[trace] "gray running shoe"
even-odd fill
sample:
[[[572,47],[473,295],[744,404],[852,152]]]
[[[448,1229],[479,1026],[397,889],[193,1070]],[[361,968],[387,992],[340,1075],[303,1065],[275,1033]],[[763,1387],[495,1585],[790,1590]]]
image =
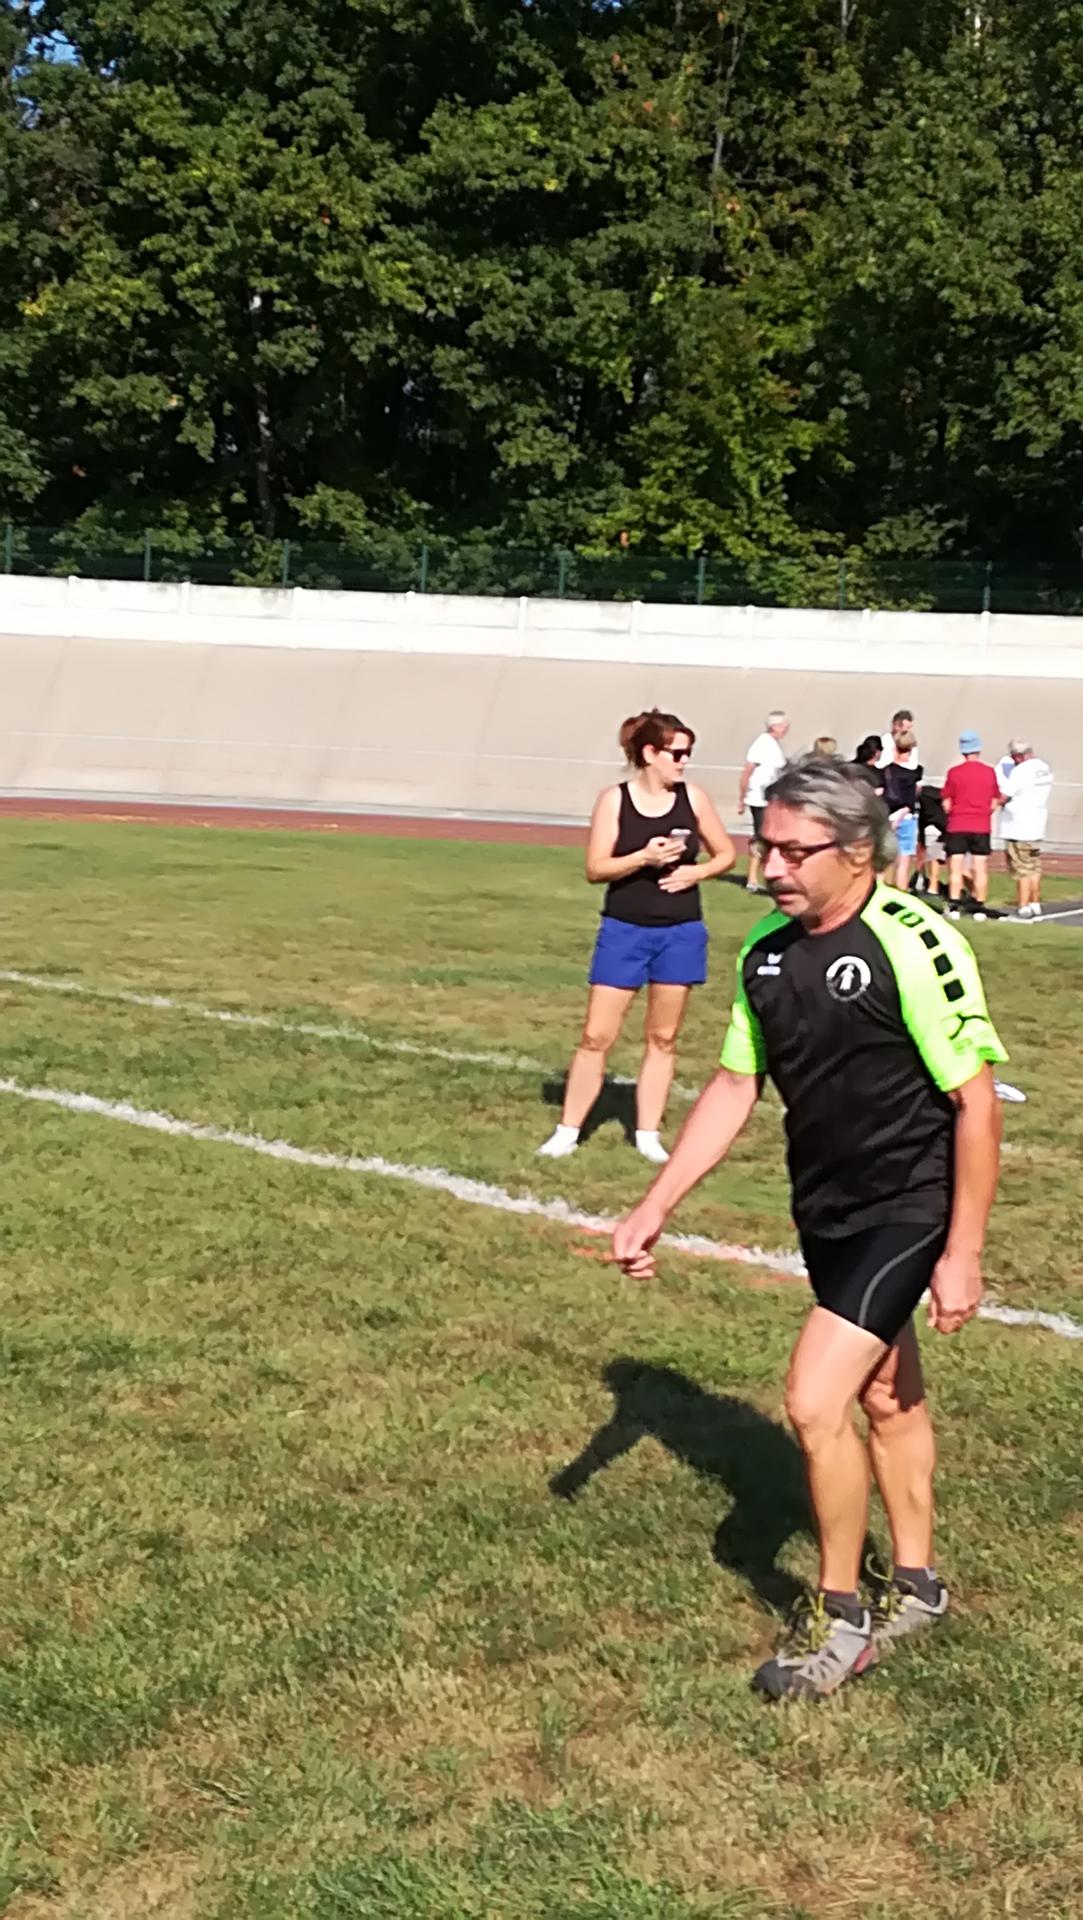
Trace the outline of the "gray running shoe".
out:
[[[940,1581],[935,1602],[925,1599],[906,1583],[870,1565],[867,1572],[874,1594],[872,1613],[874,1641],[878,1647],[883,1647],[916,1631],[936,1624],[946,1618],[950,1602],[948,1588]]]
[[[823,1594],[817,1591],[796,1603],[782,1648],[754,1674],[752,1686],[776,1701],[785,1697],[825,1697],[836,1691],[846,1680],[859,1677],[876,1663],[870,1611],[864,1610],[859,1626],[827,1612]]]

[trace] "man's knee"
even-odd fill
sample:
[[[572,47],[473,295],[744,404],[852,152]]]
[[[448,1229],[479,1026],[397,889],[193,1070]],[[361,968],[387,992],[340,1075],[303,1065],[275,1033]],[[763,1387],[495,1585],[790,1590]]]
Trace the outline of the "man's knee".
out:
[[[927,1419],[924,1385],[920,1361],[911,1328],[901,1335],[898,1347],[887,1356],[883,1365],[866,1383],[859,1397],[861,1408],[874,1431],[887,1430],[908,1418]]]
[[[832,1392],[827,1384],[811,1375],[791,1374],[787,1382],[785,1403],[787,1418],[807,1450],[835,1440],[850,1422],[852,1403],[837,1392]]]
[[[898,1463],[906,1462],[913,1485],[920,1490],[930,1482],[936,1466],[936,1442],[925,1401],[919,1398],[906,1404],[892,1388],[872,1383],[861,1397],[861,1404],[869,1422],[869,1440],[875,1458],[877,1447],[889,1449]]]
[[[860,1405],[872,1428],[877,1431],[886,1429],[905,1416],[907,1411],[899,1397],[897,1381],[873,1379],[865,1388],[860,1397]]]

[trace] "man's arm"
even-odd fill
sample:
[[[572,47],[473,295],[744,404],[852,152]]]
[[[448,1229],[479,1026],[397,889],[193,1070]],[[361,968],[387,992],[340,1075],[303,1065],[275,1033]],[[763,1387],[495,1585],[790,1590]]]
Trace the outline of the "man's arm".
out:
[[[975,1077],[954,1091],[951,1096],[957,1108],[954,1142],[954,1197],[947,1244],[932,1277],[929,1322],[938,1331],[951,1334],[975,1314],[983,1294],[981,1259],[988,1219],[994,1201],[998,1176],[1002,1121],[992,1070],[985,1065]]]
[[[616,1226],[613,1241],[614,1259],[632,1276],[645,1279],[652,1277],[655,1270],[652,1248],[672,1212],[699,1181],[724,1158],[745,1125],[760,1095],[762,1077],[753,1073],[740,1073],[724,1067],[716,1072],[684,1123],[670,1158],[638,1206]]]

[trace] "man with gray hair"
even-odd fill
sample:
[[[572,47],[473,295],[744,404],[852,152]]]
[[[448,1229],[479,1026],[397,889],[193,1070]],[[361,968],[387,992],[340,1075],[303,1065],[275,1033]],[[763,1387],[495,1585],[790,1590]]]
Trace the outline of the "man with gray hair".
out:
[[[773,710],[767,715],[764,729],[749,746],[739,780],[737,814],[742,815],[747,804],[751,814],[752,830],[746,886],[751,893],[760,893],[760,866],[756,846],[766,802],[766,788],[787,762],[781,743],[789,729],[790,721],[782,710]]]
[[[1018,918],[1028,920],[1041,917],[1041,862],[1042,844],[1046,835],[1053,776],[1048,764],[1035,754],[1029,742],[1014,738],[1009,744],[1009,765],[997,770],[1004,803],[1000,819],[1008,865],[1016,884]]]
[[[976,1313],[982,1294],[981,1253],[998,1172],[1000,1120],[990,1064],[1007,1058],[989,1018],[973,953],[963,936],[931,909],[879,881],[894,852],[884,804],[851,768],[807,755],[788,764],[769,789],[759,852],[776,909],[753,928],[738,958],[736,997],[718,1071],[688,1117],[666,1168],[614,1235],[614,1256],[628,1274],[646,1280],[656,1271],[653,1249],[669,1216],[692,1188],[725,1157],[748,1119],[769,1074],[785,1104],[793,1215],[816,1302],[792,1353],[785,1403],[805,1454],[820,1547],[819,1584],[798,1608],[782,1647],[755,1674],[754,1685],[770,1697],[827,1695],[874,1664],[878,1648],[947,1614],[948,1595],[934,1568],[932,1486],[935,1451],[912,1316],[926,1289],[931,1290],[930,1325],[952,1334]],[[871,1608],[859,1591],[870,1479],[870,1459],[892,1530],[893,1571],[876,1575]],[[867,1451],[852,1424],[856,1402],[869,1422]]]

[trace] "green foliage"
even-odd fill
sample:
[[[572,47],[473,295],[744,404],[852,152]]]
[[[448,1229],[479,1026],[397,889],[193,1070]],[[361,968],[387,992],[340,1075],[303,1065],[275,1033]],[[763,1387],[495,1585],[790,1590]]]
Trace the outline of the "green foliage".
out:
[[[43,0],[3,0],[0,35],[0,514],[78,526],[89,545],[152,528],[204,543],[305,537],[346,543],[364,560],[440,538],[587,554],[708,552],[756,578],[783,555],[812,583],[841,557],[992,559],[1009,566],[1078,561],[1083,460],[1083,239],[1077,214],[1083,177],[1083,2],[1017,0],[980,16],[952,0],[918,8],[784,0],[778,5],[540,0],[295,0]]]

